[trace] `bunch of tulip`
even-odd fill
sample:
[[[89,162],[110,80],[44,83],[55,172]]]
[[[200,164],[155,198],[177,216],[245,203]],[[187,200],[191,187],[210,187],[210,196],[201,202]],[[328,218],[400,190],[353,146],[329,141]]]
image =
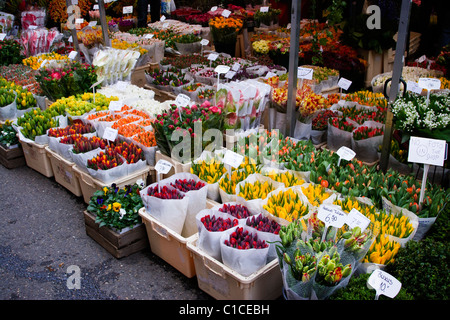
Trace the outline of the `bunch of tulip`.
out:
[[[288,188],[290,189],[280,191],[276,194],[272,194],[271,196],[267,198],[267,203],[263,205],[263,209],[275,216],[288,221],[291,222],[304,216],[308,214],[309,210],[308,206],[302,202],[298,193],[294,192],[292,188]]]

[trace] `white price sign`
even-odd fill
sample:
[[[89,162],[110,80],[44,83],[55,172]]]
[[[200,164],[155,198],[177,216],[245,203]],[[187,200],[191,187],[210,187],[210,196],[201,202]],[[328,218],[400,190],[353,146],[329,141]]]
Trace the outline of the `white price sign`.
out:
[[[163,22],[167,19],[166,18],[163,14],[160,19],[161,22]]]
[[[180,107],[187,107],[190,102],[190,97],[184,94],[178,94],[176,98],[175,103]]]
[[[323,205],[323,204],[319,206],[318,214],[317,216],[321,221],[325,223],[326,227],[329,226],[335,227],[337,228],[341,228],[346,222],[347,215],[343,212],[339,206],[335,205]]]
[[[161,174],[166,174],[171,170],[172,166],[173,165],[169,162],[165,160],[159,160],[154,167],[157,172]]]
[[[241,66],[238,62],[235,62],[231,68],[231,70],[236,71],[236,72],[239,71],[239,70]]]
[[[343,146],[342,147],[338,149],[336,153],[337,153],[340,158],[345,160],[350,161],[355,157],[356,153],[351,149],[347,147]]]
[[[344,90],[348,90],[352,83],[353,82],[349,80],[344,78],[340,78],[339,83],[338,81],[338,86]]]
[[[90,21],[89,24],[90,27],[96,26],[97,25],[97,21]]]
[[[260,12],[268,12],[269,11],[269,7],[265,6],[264,7],[260,7]]]
[[[73,60],[77,57],[78,53],[77,51],[71,51],[69,55],[68,54],[69,59]]]
[[[388,273],[380,269],[377,269],[372,272],[367,282],[370,287],[376,290],[376,295],[375,299],[377,300],[380,294],[384,295],[390,298],[394,298],[399,292],[401,288],[401,282],[394,277]]]
[[[210,11],[213,12],[214,12],[219,8],[217,6],[213,6]]]
[[[230,79],[232,79],[236,74],[236,72],[231,70],[229,71],[225,74],[225,78]]]
[[[210,53],[207,58],[209,59],[207,60],[215,61],[219,56],[219,54],[215,53]]]
[[[441,86],[441,82],[439,79],[433,78],[419,78],[418,85],[421,88],[428,90],[439,90]]]
[[[115,141],[117,137],[118,133],[118,130],[110,127],[106,127],[103,134],[103,139],[105,139],[111,141]]]
[[[445,160],[446,144],[446,140],[441,140],[425,138],[412,136],[409,143],[408,162],[419,163],[437,166],[443,166]]]
[[[77,18],[79,19],[75,19],[75,23],[77,24],[81,24],[84,23],[84,19],[82,18]]]
[[[222,15],[223,17],[228,18],[230,16],[231,12],[230,10],[225,9],[224,11],[223,9]]]
[[[413,81],[408,81],[407,84],[407,90],[417,94],[421,94],[422,93],[422,89],[423,88],[419,87],[418,83],[417,83]]]
[[[0,33],[0,41],[3,41],[7,35],[6,33]]]
[[[238,168],[241,164],[244,159],[244,156],[236,153],[230,150],[227,150],[225,153],[223,160],[223,163],[227,164],[234,168]]]
[[[109,110],[112,111],[119,111],[121,110],[123,106],[123,102],[121,101],[110,101],[109,106]]]
[[[201,45],[204,46],[209,44],[209,40],[206,39],[202,39],[200,42]]]
[[[214,71],[217,73],[221,74],[223,73],[227,73],[230,69],[230,67],[225,65],[218,65],[215,69]]]
[[[370,223],[370,219],[365,216],[357,210],[353,208],[349,213],[347,216],[346,223],[350,228],[360,227],[361,231],[364,231]]]
[[[298,67],[298,71],[297,78],[301,79],[312,80],[314,70],[310,68]]]
[[[99,10],[99,5],[97,4],[93,6],[93,10]]]
[[[264,79],[268,79],[272,77],[276,77],[274,76],[278,75],[270,71],[265,75]]]
[[[123,14],[131,14],[133,11],[133,6],[124,6],[123,9]]]
[[[423,55],[417,59],[416,58],[416,62],[420,63],[424,62],[427,58],[426,59],[426,55]]]
[[[150,39],[154,37],[154,34],[148,33],[150,34],[147,34],[143,37],[146,39]]]
[[[72,43],[73,42],[73,38],[71,35],[68,39],[68,42]]]

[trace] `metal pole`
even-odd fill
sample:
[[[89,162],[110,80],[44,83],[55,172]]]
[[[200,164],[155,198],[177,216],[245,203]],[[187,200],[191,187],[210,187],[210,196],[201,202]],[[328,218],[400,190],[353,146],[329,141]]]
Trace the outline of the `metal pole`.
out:
[[[106,14],[104,4],[104,0],[98,0],[99,10],[101,26],[102,27],[102,31],[104,46],[111,47],[111,39],[109,38],[108,27],[106,20]]]
[[[391,141],[393,130],[393,114],[390,107],[397,97],[399,89],[399,84],[404,62],[404,55],[406,47],[407,38],[409,33],[409,22],[410,16],[411,0],[402,0],[402,2],[396,47],[393,71],[390,91],[389,96],[388,108],[386,118],[385,129],[382,147],[380,163],[380,169],[384,172],[386,172],[388,167],[390,150]]]
[[[293,137],[294,133],[296,120],[295,113],[296,104],[297,84],[298,67],[299,45],[300,29],[301,11],[301,0],[292,0],[291,17],[291,31],[290,42],[289,59],[288,82],[288,92],[286,122],[286,135]]]

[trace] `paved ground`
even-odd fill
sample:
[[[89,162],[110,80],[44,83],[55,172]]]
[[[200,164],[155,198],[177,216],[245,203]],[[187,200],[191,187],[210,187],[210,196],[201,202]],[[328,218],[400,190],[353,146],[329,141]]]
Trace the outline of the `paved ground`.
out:
[[[52,178],[48,178],[26,166],[9,170],[0,165],[0,300],[127,300],[131,299],[142,300],[203,300],[212,298],[198,288],[196,277],[189,279],[154,254],[148,249],[121,259],[116,259],[87,235],[85,231],[83,212],[86,206],[82,198],[78,198],[61,186]],[[73,265],[78,266],[81,274],[81,289],[69,289],[67,285],[68,278],[75,273],[67,268]]]

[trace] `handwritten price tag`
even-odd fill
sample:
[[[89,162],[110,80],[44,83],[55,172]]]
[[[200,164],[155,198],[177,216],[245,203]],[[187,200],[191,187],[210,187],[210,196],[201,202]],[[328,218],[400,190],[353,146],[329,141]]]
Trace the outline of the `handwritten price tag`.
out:
[[[208,60],[215,61],[219,56],[219,54],[215,53],[210,53],[208,56]]]
[[[84,23],[84,19],[82,18],[77,18],[79,19],[75,19],[75,23],[77,24],[81,24]]]
[[[441,83],[439,79],[431,78],[419,78],[418,85],[420,87],[427,90],[439,90],[441,86]]]
[[[410,139],[408,155],[408,162],[427,164],[437,166],[443,166],[445,160],[446,142],[445,140],[441,140],[425,138],[412,136]]]
[[[156,163],[155,168],[155,169],[158,173],[162,174],[166,174],[171,170],[172,166],[173,165],[169,162],[165,160],[160,160]]]
[[[218,8],[217,6],[213,6],[210,10],[211,12],[215,12]]]
[[[269,11],[269,7],[265,6],[264,7],[260,7],[260,12],[268,12]]]
[[[146,39],[150,39],[154,37],[154,34],[148,33],[150,34],[147,34],[143,37]]]
[[[191,100],[190,97],[184,94],[178,94],[176,98],[175,103],[180,107],[187,107]]]
[[[244,159],[244,156],[236,153],[230,150],[227,150],[225,153],[223,160],[224,163],[231,166],[231,167],[235,168],[239,167]]]
[[[223,17],[228,18],[230,16],[231,12],[230,10],[225,9],[224,11],[223,9],[222,15]]]
[[[214,71],[220,74],[225,73],[227,73],[230,69],[230,67],[225,65],[218,65],[215,69]]]
[[[394,277],[388,273],[380,269],[375,269],[372,273],[367,282],[370,287],[376,290],[376,295],[375,299],[377,300],[380,294],[384,295],[390,298],[394,298],[399,292],[401,288],[401,282]]]
[[[77,57],[78,53],[77,51],[71,51],[68,57],[69,57],[69,59],[73,60]]]
[[[93,6],[93,10],[99,10],[99,5],[97,4]]]
[[[423,88],[419,87],[418,83],[417,83],[413,81],[408,81],[407,84],[407,90],[417,94],[421,94],[422,93],[422,89]]]
[[[299,67],[298,66],[298,71],[297,78],[301,79],[312,80],[314,70],[309,68]]]
[[[348,90],[352,83],[353,82],[349,80],[344,78],[340,78],[339,83],[338,81],[338,86],[344,90]]]
[[[241,66],[238,62],[235,62],[231,68],[231,70],[236,71],[236,72],[239,71],[239,70]]]
[[[110,141],[115,141],[117,137],[118,133],[118,130],[116,129],[110,128],[112,127],[106,127],[103,134],[103,138]]]
[[[349,213],[347,216],[346,223],[350,228],[360,227],[361,231],[364,231],[370,223],[370,219],[369,219],[357,210],[353,208]]]
[[[347,147],[343,146],[342,147],[338,149],[336,153],[337,153],[339,157],[345,160],[350,161],[355,157],[356,153],[351,149]]]
[[[131,14],[133,11],[133,6],[124,6],[123,9],[123,14]]]
[[[209,44],[209,40],[206,39],[202,39],[200,42],[201,45],[204,46]]]
[[[346,221],[347,215],[341,210],[339,206],[333,205],[320,205],[319,208],[317,217],[322,221],[324,222],[326,226],[330,226],[338,228],[341,228]]]
[[[123,106],[123,102],[121,101],[110,101],[109,106],[109,110],[114,111],[119,111],[121,110]]]
[[[90,27],[96,26],[97,25],[97,21],[90,21],[89,24]]]

